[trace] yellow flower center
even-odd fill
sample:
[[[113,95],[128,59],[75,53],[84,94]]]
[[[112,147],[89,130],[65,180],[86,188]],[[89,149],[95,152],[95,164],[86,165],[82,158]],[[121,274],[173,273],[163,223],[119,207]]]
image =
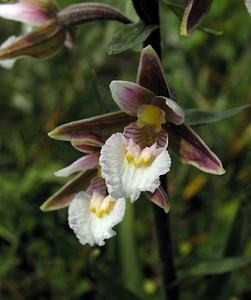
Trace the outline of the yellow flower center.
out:
[[[137,121],[137,125],[140,129],[141,128],[145,126],[151,126],[153,127],[155,132],[157,133],[161,131],[161,124],[163,124],[166,122],[165,117],[165,113],[163,110],[156,106],[149,104],[145,105],[141,105],[138,110],[137,113],[138,119]]]
[[[96,193],[94,193],[91,200],[90,205],[90,211],[98,217],[101,218],[105,215],[107,215],[110,213],[114,206],[116,200],[110,196],[109,195],[104,198],[104,196]]]
[[[133,167],[145,167],[150,165],[154,159],[154,156],[152,152],[149,148],[146,148],[142,151],[141,151],[136,148],[138,146],[134,146],[132,149],[129,145],[126,149],[126,159],[128,164],[133,165],[135,166]]]

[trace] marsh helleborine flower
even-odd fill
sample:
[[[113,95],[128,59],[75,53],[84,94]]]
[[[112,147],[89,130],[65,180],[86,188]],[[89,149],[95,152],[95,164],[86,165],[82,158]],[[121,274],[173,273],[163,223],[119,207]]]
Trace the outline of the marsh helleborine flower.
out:
[[[15,3],[0,4],[0,17],[16,21],[21,22],[32,27],[32,31],[22,35],[20,37],[12,36],[5,41],[0,47],[0,65],[6,68],[11,68],[16,60],[27,55],[34,58],[48,58],[53,56],[65,45],[71,48],[72,40],[71,34],[74,26],[94,20],[113,20],[128,24],[130,21],[127,17],[112,7],[108,5],[100,3],[86,3],[71,5],[61,10],[54,0],[21,0]]]
[[[166,194],[160,185],[159,177],[169,171],[171,162],[167,150],[167,146],[178,156],[183,163],[191,164],[205,172],[220,175],[224,173],[221,162],[218,158],[192,129],[184,124],[184,113],[181,107],[173,100],[173,96],[165,79],[163,70],[159,59],[152,47],[148,45],[142,52],[138,70],[137,83],[125,81],[113,81],[110,85],[112,96],[122,111],[107,114],[87,119],[69,123],[59,126],[49,133],[50,137],[61,140],[70,141],[75,148],[87,154],[68,167],[55,174],[59,176],[66,176],[77,171],[83,172],[67,184],[63,188],[44,203],[41,208],[45,211],[57,209],[70,205],[69,214],[69,223],[82,243],[96,244],[103,244],[103,239],[112,236],[108,233],[102,239],[102,234],[96,236],[92,226],[96,226],[96,221],[91,222],[93,214],[99,218],[106,216],[110,228],[122,220],[124,212],[124,198],[129,198],[133,202],[138,198],[141,192],[146,192],[152,202],[163,208],[167,212],[169,208]],[[96,195],[90,187],[98,173],[99,178],[105,185],[101,198]],[[118,201],[119,201],[118,215],[116,219],[114,210]]]
[[[109,238],[117,234],[111,229],[123,219],[125,211],[125,199],[121,198],[115,199],[108,194],[105,181],[99,174],[98,166],[99,162],[99,152],[93,152],[87,154],[69,166],[56,172],[55,175],[65,177],[75,172],[81,171],[82,173],[77,178],[70,182],[60,191],[46,201],[41,208],[43,211],[60,208],[69,205],[68,214],[68,221],[70,226],[78,238],[81,244],[88,244],[92,246],[96,244],[100,246],[104,245],[104,240]],[[58,208],[58,203],[60,203]]]
[[[159,176],[168,172],[170,167],[170,157],[165,149],[168,145],[168,141],[169,131],[176,133],[179,131],[182,135],[186,134],[200,142],[199,146],[203,145],[203,151],[200,155],[183,141],[183,149],[178,154],[184,154],[182,158],[203,170],[215,174],[220,174],[225,173],[219,160],[190,128],[184,125],[184,112],[176,102],[170,98],[171,95],[164,77],[164,73],[157,55],[150,46],[143,50],[139,66],[138,73],[137,84],[125,81],[113,81],[110,85],[110,87],[113,98],[122,111],[136,118],[136,121],[131,123],[125,127],[123,134],[119,133],[112,135],[105,143],[101,151],[100,161],[102,176],[105,178],[109,193],[114,197],[127,197],[134,201],[137,199],[142,191],[147,191],[152,193],[158,189],[160,184],[159,180]],[[174,138],[174,146],[178,139],[170,135],[170,144]]]

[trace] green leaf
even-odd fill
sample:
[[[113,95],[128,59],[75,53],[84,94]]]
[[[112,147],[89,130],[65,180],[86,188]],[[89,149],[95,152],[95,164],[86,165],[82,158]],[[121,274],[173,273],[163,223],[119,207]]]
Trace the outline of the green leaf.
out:
[[[242,255],[247,244],[249,239],[249,230],[250,208],[250,192],[246,193],[243,193],[236,215],[234,219],[231,227],[229,233],[226,243],[225,248],[223,255],[226,257],[234,256],[238,256]],[[206,300],[210,300],[212,299],[217,300],[224,299],[228,299],[230,295],[234,293],[235,289],[232,283],[232,278],[231,274],[223,274],[214,276],[208,281],[208,285],[201,299]]]
[[[212,35],[219,36],[223,35],[224,33],[223,31],[211,28],[206,27],[202,27],[198,26],[198,30],[199,29],[204,32]]]
[[[116,278],[116,276],[112,276],[108,274],[99,268],[95,267],[91,267],[94,268],[94,273],[98,280],[102,283],[103,287],[108,294],[112,297],[112,299],[126,300],[130,299],[131,300],[141,300],[143,299],[139,297],[124,287]]]
[[[141,43],[145,41],[152,32],[158,28],[158,26],[156,25],[146,25],[141,22],[137,23],[136,23],[125,26],[125,27],[115,34],[109,46],[108,47],[108,53],[111,54],[117,54],[133,48],[137,46]]]
[[[0,238],[2,238],[9,242],[14,242],[16,240],[16,236],[10,231],[5,227],[2,225],[0,225]]]
[[[247,108],[251,106],[249,105],[245,105],[237,107],[225,111],[219,112],[208,112],[197,109],[189,109],[185,110],[185,115],[186,123],[190,125],[203,125],[205,124],[218,122],[222,120],[233,116],[237,114]]]
[[[118,238],[117,243],[118,241],[119,264],[118,268],[120,269],[117,271],[121,273],[121,277],[124,283],[125,287],[138,294],[143,292],[143,277],[141,273],[140,262],[137,256],[137,251],[138,249],[135,236],[135,232],[134,207],[132,203],[128,203],[125,216],[123,222],[120,223],[118,229]]]
[[[251,263],[251,257],[233,257],[229,258],[221,258],[214,260],[205,261],[198,264],[186,270],[180,272],[179,276],[179,280],[181,280],[187,278],[195,277],[199,276],[199,277],[207,275],[222,274],[230,272],[239,268],[243,266],[245,266]]]

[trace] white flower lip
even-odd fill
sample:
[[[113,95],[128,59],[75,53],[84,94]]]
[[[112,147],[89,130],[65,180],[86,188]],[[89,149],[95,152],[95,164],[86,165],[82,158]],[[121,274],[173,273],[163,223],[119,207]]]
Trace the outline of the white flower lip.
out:
[[[102,246],[106,243],[104,240],[112,237],[117,234],[112,228],[116,225],[121,222],[124,216],[125,212],[125,199],[122,198],[115,201],[113,207],[109,207],[106,213],[101,216],[97,216],[92,210],[91,203],[92,199],[91,195],[85,192],[79,192],[76,196],[72,202],[69,207],[68,216],[69,227],[73,230],[82,245],[88,244],[93,247],[96,243],[98,246]],[[104,196],[103,196],[103,202],[108,198]],[[108,204],[104,203],[105,210],[107,205]],[[102,201],[101,197],[97,201]],[[109,205],[109,198],[108,203]]]
[[[101,176],[105,179],[109,194],[115,198],[130,198],[132,203],[139,198],[141,192],[145,191],[154,192],[159,187],[160,183],[159,177],[169,171],[170,169],[171,160],[169,155],[165,148],[156,148],[156,145],[140,150],[140,147],[132,141],[128,142],[122,133],[115,133],[106,142],[101,151],[100,161],[101,169]]]

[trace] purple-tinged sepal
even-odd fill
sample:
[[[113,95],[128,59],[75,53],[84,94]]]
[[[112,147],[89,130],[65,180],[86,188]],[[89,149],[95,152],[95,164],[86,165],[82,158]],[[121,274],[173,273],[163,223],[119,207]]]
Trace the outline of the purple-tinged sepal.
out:
[[[112,96],[114,100],[121,110],[127,113],[127,114],[136,116],[137,115],[137,111],[140,106],[144,104],[150,104],[152,99],[153,99],[154,95],[151,91],[135,83],[126,81],[112,81],[110,85],[110,88]]]
[[[49,198],[41,205],[40,209],[45,212],[50,211],[61,209],[65,207],[70,206],[69,205],[76,195],[78,193],[83,190],[86,190],[90,184],[91,179],[95,176],[96,172],[96,170],[89,170],[85,172],[78,175],[70,181],[64,185],[61,189]]]
[[[13,60],[23,57],[29,56],[28,57],[44,59],[54,56],[59,50],[63,47],[66,34],[66,30],[62,27],[55,21],[50,21],[40,26],[35,30],[31,32],[13,40],[6,45],[0,49],[0,61]]]
[[[171,149],[180,159],[184,163],[190,164],[205,172],[217,175],[221,175],[225,173],[225,170],[223,169],[222,164],[218,157],[213,153],[205,143],[189,126],[183,125],[178,126],[170,124],[168,131],[170,138],[170,144]]]
[[[146,46],[142,51],[139,65],[137,75],[137,83],[142,86],[150,90],[155,94],[164,96],[169,98],[173,98],[172,93],[165,78],[164,71],[161,64],[160,60],[157,54],[151,46]]]
[[[84,139],[80,139],[72,140],[71,141],[72,146],[79,151],[85,153],[90,153],[99,152],[103,144],[103,143],[99,141],[99,140],[92,136],[92,137]]]
[[[189,36],[196,27],[200,22],[202,18],[209,10],[213,0],[188,0],[188,3],[185,9],[181,24],[180,31],[181,35],[185,36]]]
[[[170,203],[168,199],[168,196],[162,187],[163,186],[158,186],[160,187],[156,189],[154,193],[151,193],[153,194],[147,192],[146,195],[148,199],[161,208],[167,213],[170,211]]]
[[[108,137],[114,133],[119,131],[123,131],[124,127],[130,123],[136,120],[136,118],[129,116],[123,112],[116,112],[110,113],[73,122],[67,123],[57,127],[48,134],[51,138],[59,140],[70,141],[75,140],[75,144],[77,140],[82,141],[86,139],[89,141],[91,139],[98,142],[105,142]],[[88,146],[91,143],[87,142]]]
[[[98,167],[99,161],[99,153],[90,153],[92,154],[88,154],[80,158],[67,167],[55,172],[55,176],[62,177],[66,177],[76,172],[84,172],[90,169],[95,169]]]

